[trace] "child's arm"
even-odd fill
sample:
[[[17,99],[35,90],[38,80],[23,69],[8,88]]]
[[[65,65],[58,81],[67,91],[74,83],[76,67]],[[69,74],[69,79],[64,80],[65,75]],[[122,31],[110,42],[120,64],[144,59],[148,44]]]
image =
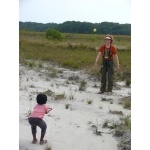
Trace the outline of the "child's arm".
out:
[[[49,113],[52,109],[53,108],[48,108],[47,113]]]
[[[51,107],[47,106],[46,109],[46,114],[47,114],[53,109]]]

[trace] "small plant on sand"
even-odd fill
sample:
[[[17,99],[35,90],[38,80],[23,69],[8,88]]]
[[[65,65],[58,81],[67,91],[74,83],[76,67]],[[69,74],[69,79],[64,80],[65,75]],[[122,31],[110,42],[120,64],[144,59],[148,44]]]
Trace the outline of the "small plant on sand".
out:
[[[53,78],[57,76],[57,72],[55,70],[54,72],[52,72],[48,75]]]
[[[52,90],[48,90],[42,93],[46,94],[48,96],[52,96],[56,93],[51,91]]]
[[[57,75],[57,73],[55,72],[51,72],[50,75],[50,77],[55,78]]]
[[[65,104],[65,108],[68,109],[70,105],[71,104]]]
[[[63,73],[63,70],[58,70],[58,74],[59,72],[60,74]]]
[[[79,91],[84,91],[86,87],[87,82],[83,80],[80,82],[79,89]]]
[[[51,146],[47,144],[45,148],[43,149],[46,150],[52,150]]]
[[[67,80],[64,82],[67,84],[69,84],[69,81]]]
[[[125,100],[123,104],[124,106],[124,108],[131,109],[131,99],[126,99],[128,100]]]
[[[55,100],[59,100],[67,98],[66,97],[65,92],[61,94],[57,94],[53,97],[55,97]]]
[[[79,76],[77,75],[72,75],[68,77],[68,80],[78,80],[79,78]]]
[[[110,114],[123,115],[123,112],[122,111],[114,110],[110,110],[110,109],[109,107],[109,112]]]
[[[98,87],[96,83],[95,84],[93,87],[96,88]]]
[[[112,101],[112,99],[110,98],[102,98],[101,101]]]
[[[34,85],[30,85],[31,88],[35,88],[35,86]]]
[[[119,126],[119,123],[115,121],[113,121],[112,126],[111,126],[108,128],[115,129]]]
[[[131,84],[131,82],[128,78],[125,82],[127,87],[129,87]]]
[[[104,128],[108,128],[108,125],[109,121],[108,120],[104,120],[106,121],[104,122],[102,127]]]
[[[53,67],[49,67],[48,70],[50,72],[49,76],[52,77],[56,77],[57,75],[57,70]]]
[[[99,106],[99,109],[102,109],[103,107],[104,106]]]
[[[97,120],[95,121],[97,122],[95,126],[94,123],[92,126],[91,124],[91,129],[92,129],[94,134],[101,136],[102,136],[102,133],[109,134],[111,133],[109,132],[103,132],[99,130],[99,125]]]
[[[51,81],[50,80],[47,76],[45,80],[47,81]]]
[[[39,62],[38,67],[40,68],[44,67],[43,66],[42,62]]]
[[[113,104],[113,101],[110,101],[110,104]]]
[[[74,99],[74,95],[71,93],[69,96],[69,100],[73,100]]]
[[[32,68],[36,67],[36,63],[34,62],[29,62],[28,65],[31,69]]]
[[[123,123],[124,127],[125,125],[125,128],[131,130],[131,120],[130,116],[126,116],[122,119]]]
[[[129,109],[130,111],[131,107],[131,97],[124,97],[123,99],[122,97],[122,102],[119,103],[122,104],[124,108]]]
[[[118,147],[120,150],[131,150],[131,120],[130,116],[126,116],[122,118],[120,118],[121,122],[121,123],[117,125],[117,126],[113,132],[113,136],[117,137],[119,138],[119,142]]]
[[[88,99],[87,102],[88,104],[92,104],[93,101],[90,99]]]

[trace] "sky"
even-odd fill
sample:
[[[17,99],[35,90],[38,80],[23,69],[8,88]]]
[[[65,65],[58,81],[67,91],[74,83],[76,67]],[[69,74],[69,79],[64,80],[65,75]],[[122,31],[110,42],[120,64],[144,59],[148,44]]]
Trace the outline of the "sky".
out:
[[[75,21],[96,23],[100,23],[105,21],[109,22],[113,22],[122,24],[127,23],[131,23],[131,0],[19,0],[19,21],[26,22],[50,23],[62,23],[66,21]]]

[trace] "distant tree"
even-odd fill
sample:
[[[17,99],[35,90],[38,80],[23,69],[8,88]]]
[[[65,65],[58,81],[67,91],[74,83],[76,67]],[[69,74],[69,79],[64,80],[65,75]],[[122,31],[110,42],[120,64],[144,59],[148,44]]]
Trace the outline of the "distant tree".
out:
[[[63,38],[62,34],[60,34],[62,33],[57,30],[53,29],[48,29],[46,32],[46,38],[50,40],[62,40]]]
[[[93,28],[96,28],[97,30],[98,31],[94,34],[106,34],[121,35],[131,35],[131,24],[121,24],[117,23],[109,22],[94,23],[87,22],[71,21],[67,21],[65,22],[60,24],[54,23],[47,23],[47,24],[32,22],[19,22],[19,29],[22,30],[28,30],[41,32],[45,32],[49,29],[54,29],[62,33],[74,33],[89,34],[93,34]],[[55,35],[54,38],[55,40]]]

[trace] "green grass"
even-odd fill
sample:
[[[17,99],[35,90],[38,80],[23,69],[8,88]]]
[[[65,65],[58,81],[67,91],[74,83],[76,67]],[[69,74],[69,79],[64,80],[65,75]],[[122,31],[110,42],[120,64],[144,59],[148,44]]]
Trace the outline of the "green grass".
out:
[[[131,109],[131,99],[126,99],[123,104],[124,106],[124,108],[132,110]]]
[[[104,44],[104,40],[103,40],[105,35],[95,34],[81,34],[63,33],[64,40],[60,41],[51,41],[46,39],[45,32],[20,31],[19,36],[19,59],[20,63],[27,64],[27,59],[33,60],[44,61],[50,61],[58,64],[62,66],[74,69],[85,69],[90,73],[94,75],[99,75],[99,70],[93,70],[93,66],[95,62],[96,57],[98,53],[98,47],[103,44]],[[119,58],[121,67],[121,71],[124,73],[130,73],[131,71],[131,36],[126,36],[114,35],[114,43],[113,43],[117,48]],[[99,61],[100,65],[101,61]],[[38,67],[42,67],[42,64],[41,66]]]
[[[121,100],[121,106],[122,104],[124,108],[131,110],[131,97],[123,97]]]

